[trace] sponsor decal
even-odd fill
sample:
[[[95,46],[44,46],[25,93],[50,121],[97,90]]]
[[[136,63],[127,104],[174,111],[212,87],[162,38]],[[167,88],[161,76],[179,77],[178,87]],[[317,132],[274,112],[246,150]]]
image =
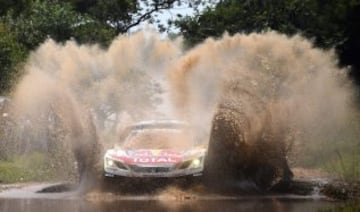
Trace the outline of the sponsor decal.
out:
[[[177,163],[181,161],[181,158],[162,157],[152,157],[148,158],[132,158],[134,163],[140,163],[149,164],[166,163]]]
[[[135,151],[129,151],[127,152],[129,156],[123,153],[118,152],[115,154],[110,154],[112,158],[122,161],[128,164],[138,164],[151,165],[162,164],[179,163],[183,161],[182,153],[174,151],[168,150],[137,150]]]
[[[123,156],[121,157],[113,157],[113,158],[124,162],[128,164],[149,164],[147,165],[156,164],[165,164],[174,163],[178,163],[182,162],[182,158],[180,157],[129,157]]]
[[[155,157],[159,156],[166,157],[181,157],[183,154],[180,152],[175,151],[171,150],[160,150],[154,149],[156,150],[132,150],[126,151],[129,156],[132,157]]]

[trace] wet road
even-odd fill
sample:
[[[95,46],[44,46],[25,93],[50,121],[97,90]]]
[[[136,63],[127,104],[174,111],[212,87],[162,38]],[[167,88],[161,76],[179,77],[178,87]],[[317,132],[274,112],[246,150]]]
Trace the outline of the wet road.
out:
[[[45,212],[61,212],[74,211],[78,212],[107,211],[111,212],[120,211],[224,211],[300,211],[316,211],[322,209],[330,209],[335,207],[335,205],[330,203],[317,200],[306,200],[278,199],[272,199],[244,200],[202,200],[182,202],[170,202],[164,203],[160,201],[152,200],[121,200],[105,202],[93,202],[84,200],[46,199],[0,199],[0,210],[3,211]]]
[[[292,211],[315,211],[334,208],[339,204],[328,200],[320,196],[301,196],[291,195],[269,196],[235,196],[201,195],[193,196],[186,194],[181,197],[173,192],[165,192],[158,195],[122,196],[109,193],[94,193],[86,195],[79,195],[76,191],[57,193],[36,193],[40,190],[49,185],[46,184],[38,184],[36,185],[31,185],[19,188],[14,188],[5,190],[0,193],[0,211],[7,212],[19,211],[28,212],[64,212],[73,211],[77,212],[118,211],[210,211]]]

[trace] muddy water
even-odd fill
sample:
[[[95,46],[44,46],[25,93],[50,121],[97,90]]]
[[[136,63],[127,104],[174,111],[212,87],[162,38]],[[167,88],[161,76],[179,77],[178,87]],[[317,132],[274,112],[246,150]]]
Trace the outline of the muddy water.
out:
[[[116,211],[295,211],[317,211],[323,209],[332,209],[336,207],[336,204],[329,202],[316,200],[288,199],[270,198],[272,199],[239,200],[215,200],[209,201],[205,200],[201,200],[193,202],[167,202],[171,206],[167,206],[156,200],[122,200],[96,203],[83,200],[53,200],[31,199],[0,199],[0,210],[6,212],[19,211],[28,212],[32,211],[41,212],[46,212],[50,211],[54,212],[58,212],[77,211],[75,212]]]
[[[261,196],[235,196],[205,195],[177,194],[168,191],[158,195],[123,196],[106,193],[97,193],[89,195],[80,195],[76,192],[50,193],[37,193],[35,192],[47,186],[46,184],[40,184],[19,188],[11,189],[0,193],[0,211],[7,212],[17,211],[28,212],[36,211],[37,212],[46,212],[50,211],[55,212],[76,211],[80,212],[87,211],[91,212],[100,211],[315,211],[327,209],[334,209],[340,203],[332,202],[320,196],[299,196],[295,195]]]

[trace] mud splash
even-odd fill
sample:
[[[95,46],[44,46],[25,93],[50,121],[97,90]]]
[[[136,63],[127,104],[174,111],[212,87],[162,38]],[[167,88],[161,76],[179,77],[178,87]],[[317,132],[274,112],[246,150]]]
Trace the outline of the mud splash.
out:
[[[12,136],[12,143],[14,154],[30,151],[44,151],[49,153],[54,161],[65,161],[53,166],[62,166],[62,173],[73,173],[74,168],[79,170],[84,180],[92,177],[97,170],[101,169],[101,149],[105,149],[117,143],[119,131],[127,124],[138,120],[165,117],[184,119],[193,125],[199,139],[206,145],[211,142],[210,135],[214,133],[217,113],[221,119],[234,121],[228,123],[235,126],[233,137],[224,141],[225,152],[231,149],[225,162],[232,161],[224,166],[234,166],[238,168],[253,161],[268,161],[274,154],[267,154],[262,157],[252,157],[264,153],[254,145],[260,141],[265,141],[276,153],[281,152],[280,160],[274,159],[269,166],[274,167],[273,174],[280,172],[277,176],[283,176],[285,171],[280,169],[288,156],[293,161],[300,161],[297,157],[306,146],[311,145],[320,140],[325,140],[347,121],[352,101],[352,89],[346,71],[336,66],[336,59],[333,52],[326,52],[313,48],[311,43],[299,36],[289,37],[272,32],[261,34],[225,36],[219,40],[210,39],[189,51],[182,51],[181,41],[161,40],[157,34],[149,32],[117,37],[107,50],[96,46],[79,45],[72,41],[60,44],[48,39],[39,49],[32,53],[25,68],[27,73],[13,92],[13,112],[16,116],[18,125],[13,135],[19,135],[19,129],[23,132],[20,136]],[[244,153],[245,157],[239,158],[237,153]],[[225,113],[220,111],[227,108],[232,108]],[[213,154],[219,155],[214,148]]]
[[[287,181],[291,180],[292,174],[287,163],[289,156],[293,162],[301,161],[302,157],[308,147],[324,145],[323,141],[330,140],[338,130],[345,125],[351,113],[352,91],[351,84],[347,78],[347,71],[336,66],[336,59],[333,52],[325,52],[313,47],[311,43],[299,36],[289,37],[272,32],[261,34],[239,35],[231,36],[226,35],[220,40],[209,39],[202,44],[191,50],[178,60],[170,74],[174,102],[179,111],[181,116],[193,123],[208,127],[212,126],[206,167],[207,174],[215,176],[210,183],[221,182],[226,175],[235,181],[229,187],[238,186],[245,190],[253,190],[257,187],[266,188],[272,185],[277,178]],[[250,178],[250,182],[238,185],[239,179],[246,181]],[[219,187],[224,187],[224,183],[220,183]]]
[[[267,33],[245,35],[225,36],[219,40],[208,39],[202,44],[191,50],[181,57],[170,73],[173,95],[176,108],[180,109],[181,114],[189,119],[199,118],[201,123],[212,120],[216,107],[222,102],[221,98],[237,98],[244,102],[241,110],[249,110],[249,121],[252,125],[251,136],[258,136],[264,114],[256,115],[259,111],[268,110],[271,114],[273,128],[283,131],[293,131],[293,136],[317,128],[326,133],[330,132],[333,128],[344,123],[348,118],[351,107],[353,91],[347,76],[347,70],[337,68],[336,63],[336,58],[333,52],[325,52],[313,47],[309,41],[299,36],[290,37],[272,32]],[[278,135],[288,136],[288,133],[278,133]],[[198,116],[199,111],[206,111]]]
[[[27,128],[30,133],[25,133],[14,142],[18,154],[30,151],[39,151],[46,152],[52,161],[59,162],[58,164],[53,163],[54,168],[61,171],[60,176],[70,175],[74,169],[78,169],[82,179],[92,178],[100,174],[101,167],[102,149],[112,146],[118,142],[118,131],[129,122],[161,116],[156,107],[161,101],[161,89],[158,82],[169,63],[179,54],[179,49],[175,42],[161,41],[157,35],[149,33],[139,33],[132,36],[119,36],[108,49],[102,49],[97,46],[80,46],[71,40],[63,44],[58,44],[51,40],[46,41],[40,48],[31,54],[26,66],[26,74],[17,87],[13,95],[13,103],[14,107],[12,113],[16,115],[19,128]],[[24,119],[30,126],[23,126]],[[27,137],[27,144],[23,142],[23,137]],[[74,161],[78,162],[74,167]]]

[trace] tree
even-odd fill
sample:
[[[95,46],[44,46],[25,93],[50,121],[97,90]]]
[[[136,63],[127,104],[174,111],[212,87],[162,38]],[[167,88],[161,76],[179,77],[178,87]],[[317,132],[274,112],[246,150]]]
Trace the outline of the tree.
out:
[[[337,47],[339,55],[340,55],[340,59],[343,65],[352,65],[354,71],[351,72],[352,75],[359,84],[360,80],[360,38],[360,3],[351,8],[349,13],[347,14],[344,33],[347,36],[343,43]]]
[[[242,33],[259,32],[269,30],[274,30],[291,35],[299,33],[306,37],[314,40],[315,45],[322,48],[335,48],[341,60],[339,64],[346,65],[353,65],[353,70],[352,75],[360,82],[360,63],[358,59],[360,50],[360,28],[359,24],[360,4],[360,0],[354,0],[350,1],[344,0],[275,0],[271,1],[255,0],[223,0],[218,3],[214,9],[209,8],[193,17],[186,17],[180,20],[175,23],[180,29],[181,34],[185,37],[188,45],[192,46],[202,41],[208,37],[220,37],[225,31],[231,34],[242,32]]]
[[[62,42],[73,38],[80,43],[90,43],[99,42],[106,45],[116,34],[109,26],[105,26],[88,16],[84,15],[80,15],[73,10],[72,6],[68,3],[53,3],[45,1],[35,1],[32,6],[32,7],[28,12],[15,16],[11,13],[7,15],[5,22],[9,24],[10,29],[13,31],[17,38],[18,42],[22,43],[27,49],[32,50],[34,49],[46,39],[50,37],[58,42]]]
[[[7,9],[6,14],[0,18],[0,71],[1,75],[0,82],[0,93],[8,92],[16,79],[21,75],[20,68],[21,64],[25,59],[30,51],[35,49],[43,42],[50,37],[58,42],[63,42],[72,38],[81,43],[99,43],[105,46],[116,36],[116,32],[108,25],[104,25],[87,15],[78,14],[69,3],[56,3],[48,1],[32,1],[29,8],[23,9],[13,2]]]
[[[7,15],[5,14],[9,11],[7,10],[12,10],[15,14],[19,14],[24,11],[28,9],[26,8],[29,8],[32,2],[32,0],[0,0],[0,6],[1,4],[0,11],[0,16]]]
[[[200,6],[206,4],[210,4],[217,0],[209,0],[203,1],[195,0],[140,0],[136,1],[128,0],[66,0],[73,4],[78,12],[89,15],[95,19],[106,25],[110,25],[115,29],[117,33],[124,33],[129,32],[130,29],[146,21],[153,23],[158,23],[159,21],[158,17],[162,12],[178,6],[182,6],[196,9]],[[158,24],[159,29],[160,28],[164,27]]]
[[[20,70],[21,62],[25,58],[26,54],[26,49],[22,45],[17,42],[15,37],[7,27],[4,23],[0,23],[0,93],[2,94],[10,90],[11,86],[20,74]]]
[[[0,24],[6,27],[7,31],[11,33],[11,39],[6,36],[1,38],[2,43],[11,49],[2,52],[3,61],[7,61],[12,64],[20,62],[19,58],[23,60],[30,51],[35,49],[48,38],[51,38],[58,42],[62,42],[72,39],[81,44],[85,43],[89,44],[100,44],[105,47],[120,33],[127,33],[133,28],[145,21],[154,22],[159,21],[157,17],[162,11],[181,5],[189,7],[197,8],[205,2],[212,2],[216,0],[201,1],[183,0],[139,0],[135,1],[129,0],[16,0],[12,1],[8,0],[0,0]],[[2,73],[8,73],[10,77],[14,65],[4,65],[0,67]],[[1,77],[1,88],[8,87],[7,75],[3,74]],[[18,46],[24,54],[16,58],[12,52],[18,52]]]

